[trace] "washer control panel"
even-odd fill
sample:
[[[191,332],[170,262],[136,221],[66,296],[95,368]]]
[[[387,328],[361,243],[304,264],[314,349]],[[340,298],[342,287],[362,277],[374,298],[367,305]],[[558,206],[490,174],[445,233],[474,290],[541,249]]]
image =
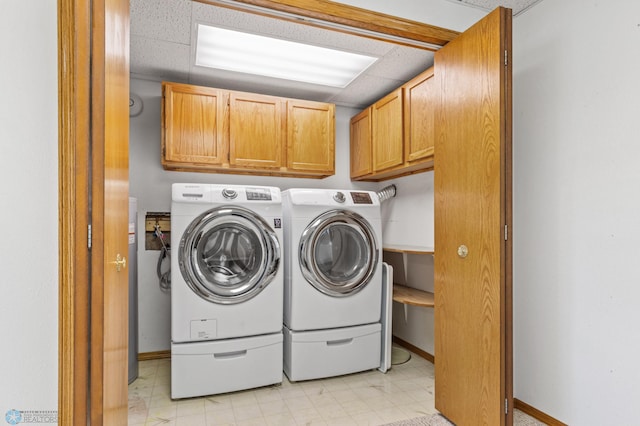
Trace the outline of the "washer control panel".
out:
[[[272,201],[272,195],[269,189],[261,188],[246,188],[246,194],[247,200],[264,201]]]

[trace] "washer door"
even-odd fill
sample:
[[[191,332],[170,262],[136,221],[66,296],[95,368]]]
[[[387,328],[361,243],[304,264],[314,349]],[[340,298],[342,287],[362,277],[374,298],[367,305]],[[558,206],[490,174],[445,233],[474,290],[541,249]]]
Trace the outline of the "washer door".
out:
[[[277,272],[280,261],[280,245],[275,233],[265,220],[250,210],[234,206],[225,206],[210,210],[196,218],[187,228],[181,239],[178,254],[181,273],[189,287],[199,296],[208,301],[223,304],[241,303],[256,296],[272,281]]]
[[[345,210],[332,210],[326,212],[314,219],[302,234],[299,249],[299,261],[303,275],[310,284],[323,293],[331,296],[342,297],[352,295],[363,289],[370,281],[380,258],[374,232],[369,223],[359,214]]]

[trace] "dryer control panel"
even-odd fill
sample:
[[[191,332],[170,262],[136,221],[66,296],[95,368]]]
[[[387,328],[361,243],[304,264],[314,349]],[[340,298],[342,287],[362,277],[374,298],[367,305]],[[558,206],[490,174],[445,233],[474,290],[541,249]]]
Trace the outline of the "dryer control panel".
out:
[[[366,192],[350,192],[354,204],[373,204],[372,197],[371,199],[370,193]]]

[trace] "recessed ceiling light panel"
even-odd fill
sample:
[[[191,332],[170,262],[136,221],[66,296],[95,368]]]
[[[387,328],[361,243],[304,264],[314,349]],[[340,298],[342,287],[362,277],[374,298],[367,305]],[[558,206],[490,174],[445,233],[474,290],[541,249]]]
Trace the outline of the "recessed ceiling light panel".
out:
[[[265,76],[328,86],[344,88],[379,58],[279,39],[199,24],[198,26],[195,65],[231,71]]]

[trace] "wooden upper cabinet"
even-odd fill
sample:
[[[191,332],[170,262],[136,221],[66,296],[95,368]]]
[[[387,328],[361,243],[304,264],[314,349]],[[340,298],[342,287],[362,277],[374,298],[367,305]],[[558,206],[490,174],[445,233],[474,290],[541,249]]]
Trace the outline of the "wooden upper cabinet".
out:
[[[402,114],[403,103],[402,100],[402,88],[399,88],[378,101],[372,106],[372,132],[373,172],[379,172],[402,164],[404,160],[403,153],[403,137]]]
[[[163,82],[162,125],[162,164],[165,169],[172,170],[267,175],[320,178],[335,174],[335,108],[333,104],[292,99],[174,83]]]
[[[278,169],[284,165],[283,141],[283,102],[281,98],[255,94],[235,92],[230,93],[230,152],[229,161],[230,165],[235,166],[263,169]]]
[[[225,115],[228,95],[223,91],[217,89],[193,86],[182,84],[163,84],[162,123],[162,166],[170,166],[171,164],[190,163],[205,165],[220,165],[226,161],[228,141]]]
[[[372,173],[371,116],[372,107],[368,107],[352,118],[350,122],[350,161],[351,179],[364,178]]]
[[[358,180],[380,181],[410,174],[432,170],[434,161],[434,143],[435,133],[434,126],[435,102],[439,99],[435,84],[433,67],[415,77],[404,85],[390,93],[351,119],[351,179]],[[370,136],[366,133],[370,128]],[[367,128],[366,121],[370,123]]]
[[[295,171],[302,171],[327,176],[334,174],[335,166],[335,106],[331,104],[305,101],[301,100],[287,100],[287,169]]]
[[[434,152],[434,142],[435,134],[434,125],[435,107],[437,99],[433,67],[427,70],[408,82],[404,86],[404,128],[405,150],[405,162],[412,162],[422,160],[433,156]]]

